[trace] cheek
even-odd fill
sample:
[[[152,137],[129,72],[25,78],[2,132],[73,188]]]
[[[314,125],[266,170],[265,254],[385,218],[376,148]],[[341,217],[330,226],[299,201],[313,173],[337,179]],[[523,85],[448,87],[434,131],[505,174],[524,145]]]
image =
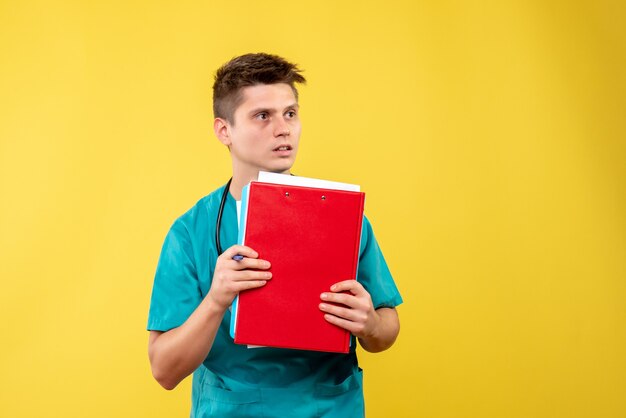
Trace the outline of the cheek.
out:
[[[298,137],[300,134],[302,129],[301,125],[298,120],[298,123],[294,123],[291,128],[291,131],[298,134]]]

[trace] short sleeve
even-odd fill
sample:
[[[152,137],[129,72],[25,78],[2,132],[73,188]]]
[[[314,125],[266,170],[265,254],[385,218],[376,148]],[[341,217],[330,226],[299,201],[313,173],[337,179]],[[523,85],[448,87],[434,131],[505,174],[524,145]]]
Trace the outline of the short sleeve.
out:
[[[188,230],[179,218],[171,227],[165,239],[158,263],[153,286],[148,321],[148,330],[167,331],[183,324],[201,302],[202,298],[196,268],[190,236]]]
[[[375,309],[386,307],[390,308],[400,305],[403,301],[401,296],[395,284],[388,267],[373,232],[370,222],[364,216],[362,229],[360,255],[359,260],[357,279],[370,294]]]

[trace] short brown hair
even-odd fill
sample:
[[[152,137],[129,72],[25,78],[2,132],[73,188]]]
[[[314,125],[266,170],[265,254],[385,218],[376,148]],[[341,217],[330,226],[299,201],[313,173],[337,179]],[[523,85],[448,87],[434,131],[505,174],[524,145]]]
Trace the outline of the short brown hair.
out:
[[[301,70],[295,65],[278,56],[264,53],[250,53],[233,58],[217,70],[214,81],[213,90],[213,108],[214,116],[224,119],[234,124],[234,112],[241,102],[242,98],[241,91],[243,87],[252,86],[260,84],[270,84],[285,83],[290,85],[297,100],[298,93],[294,83],[306,83],[305,78],[300,74]]]

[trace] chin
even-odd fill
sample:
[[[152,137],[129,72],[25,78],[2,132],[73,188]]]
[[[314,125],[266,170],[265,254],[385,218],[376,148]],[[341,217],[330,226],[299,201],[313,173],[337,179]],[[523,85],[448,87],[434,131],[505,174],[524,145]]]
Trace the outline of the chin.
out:
[[[285,164],[285,165],[273,167],[271,168],[266,168],[265,171],[282,174],[283,173],[289,172],[293,165],[294,164]]]
[[[288,174],[288,171],[289,173],[291,167],[283,169],[277,169],[265,170],[273,173],[282,174]]]

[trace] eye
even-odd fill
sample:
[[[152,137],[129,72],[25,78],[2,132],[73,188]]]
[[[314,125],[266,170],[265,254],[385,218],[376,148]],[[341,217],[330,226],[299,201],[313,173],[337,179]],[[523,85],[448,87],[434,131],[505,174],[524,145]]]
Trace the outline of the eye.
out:
[[[269,118],[269,114],[266,112],[261,112],[256,115],[255,116],[256,119],[261,120],[267,120]]]
[[[294,110],[290,110],[285,113],[285,114],[287,117],[291,119],[296,117],[297,115],[296,111]]]

